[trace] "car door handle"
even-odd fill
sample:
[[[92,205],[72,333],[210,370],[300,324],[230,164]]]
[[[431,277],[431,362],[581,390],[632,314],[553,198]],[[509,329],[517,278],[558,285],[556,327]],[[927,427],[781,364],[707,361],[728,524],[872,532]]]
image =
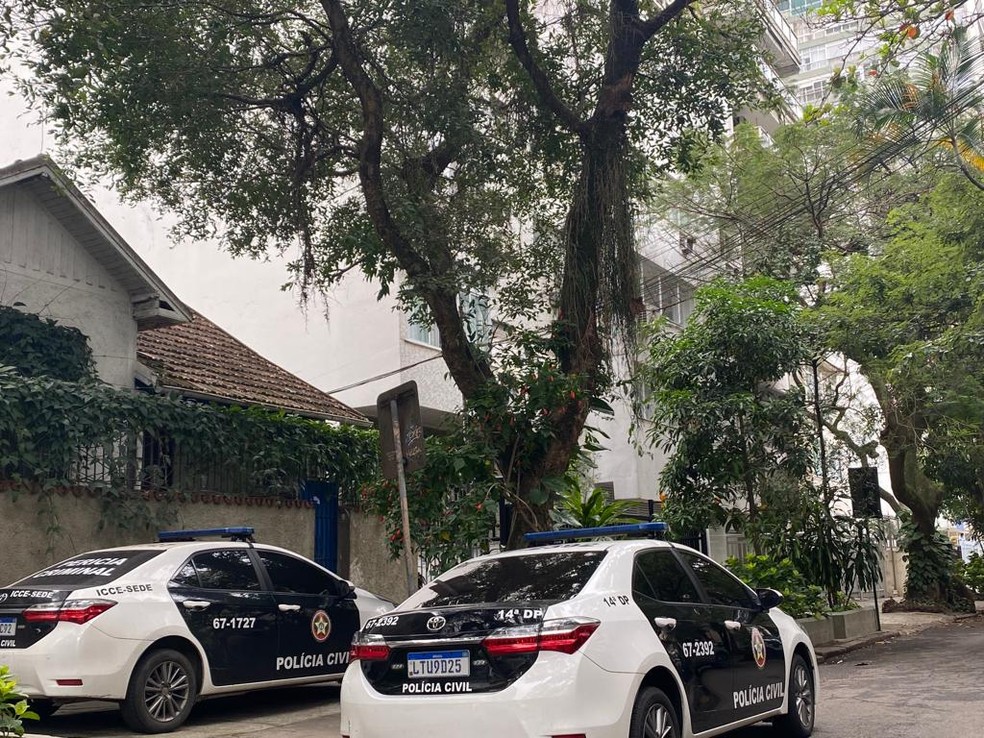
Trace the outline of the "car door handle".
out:
[[[727,629],[731,631],[737,631],[741,629],[742,625],[740,622],[731,620],[725,620],[724,624]]]
[[[655,617],[653,621],[657,628],[661,630],[670,631],[676,627],[677,621],[675,618]]]
[[[301,610],[301,605],[295,604],[286,604],[280,603],[277,608],[282,612],[295,612]]]
[[[181,603],[185,609],[197,612],[207,609],[211,603],[207,601],[193,600],[186,600]]]

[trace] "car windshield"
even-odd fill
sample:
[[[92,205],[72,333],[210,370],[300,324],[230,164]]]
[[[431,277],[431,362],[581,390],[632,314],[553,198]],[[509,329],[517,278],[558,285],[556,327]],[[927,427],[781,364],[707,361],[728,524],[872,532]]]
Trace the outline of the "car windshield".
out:
[[[606,551],[563,551],[557,552],[533,553],[467,562],[452,569],[423,588],[406,601],[401,609],[466,605],[489,603],[553,603],[567,600],[578,594],[597,569]]]
[[[70,586],[74,588],[81,588],[97,586],[111,582],[158,555],[161,550],[138,549],[98,551],[81,554],[48,567],[17,582],[12,586],[47,587]]]

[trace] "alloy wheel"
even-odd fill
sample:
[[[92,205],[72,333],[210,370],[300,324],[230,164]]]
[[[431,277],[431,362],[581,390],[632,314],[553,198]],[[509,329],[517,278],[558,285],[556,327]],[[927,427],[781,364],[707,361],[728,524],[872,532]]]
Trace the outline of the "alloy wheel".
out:
[[[813,723],[814,699],[811,678],[806,666],[798,662],[793,675],[793,697],[796,714],[801,725],[805,728],[811,727]]]
[[[657,704],[652,706],[647,713],[644,724],[644,738],[675,738],[674,734],[673,721],[672,716],[665,706]]]
[[[164,661],[156,666],[148,676],[144,690],[144,704],[149,715],[154,719],[163,723],[172,721],[180,715],[190,698],[190,681],[187,673],[181,664],[171,661]]]

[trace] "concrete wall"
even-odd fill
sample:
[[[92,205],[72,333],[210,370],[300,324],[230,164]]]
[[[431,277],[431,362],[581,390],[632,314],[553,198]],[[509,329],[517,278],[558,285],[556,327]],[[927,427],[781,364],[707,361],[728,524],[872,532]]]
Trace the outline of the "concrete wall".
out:
[[[339,573],[364,588],[398,603],[408,596],[402,559],[392,559],[384,524],[375,517],[356,510],[347,510],[342,513],[340,525]]]
[[[6,489],[0,492],[0,586],[6,585],[43,567],[82,552],[101,548],[156,541],[156,531],[143,530],[121,531],[108,527],[99,530],[101,499],[86,492],[64,491],[53,496],[53,517],[49,513],[43,497],[33,494]],[[314,553],[314,509],[307,506],[266,506],[265,501],[207,496],[209,500],[170,504],[168,508],[174,522],[167,528],[196,528],[250,525],[255,528],[257,541],[283,547],[309,557]],[[138,500],[133,504],[146,504],[156,510],[158,502]],[[57,528],[49,538],[45,531],[53,523]]]
[[[797,621],[810,638],[812,643],[815,647],[833,642],[835,637],[834,634],[833,621],[829,618],[815,619],[817,618],[804,618]]]
[[[833,613],[829,616],[832,622],[835,639],[851,639],[878,631],[878,615],[873,608],[862,608],[857,610]]]
[[[60,324],[78,328],[88,337],[99,375],[106,383],[132,388],[136,356],[136,325],[129,296],[123,288],[89,252],[78,243],[32,194],[22,187],[13,186],[0,189],[0,305],[23,304],[23,310],[56,320]]]

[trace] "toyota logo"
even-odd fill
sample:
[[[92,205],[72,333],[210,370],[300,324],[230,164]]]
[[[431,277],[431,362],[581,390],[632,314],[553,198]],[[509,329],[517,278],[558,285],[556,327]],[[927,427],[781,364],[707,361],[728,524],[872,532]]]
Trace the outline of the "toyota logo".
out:
[[[426,626],[430,631],[438,631],[442,629],[446,624],[446,619],[442,616],[433,616],[427,621]]]
[[[0,602],[5,602],[8,598],[8,593],[4,592],[0,594]]]

